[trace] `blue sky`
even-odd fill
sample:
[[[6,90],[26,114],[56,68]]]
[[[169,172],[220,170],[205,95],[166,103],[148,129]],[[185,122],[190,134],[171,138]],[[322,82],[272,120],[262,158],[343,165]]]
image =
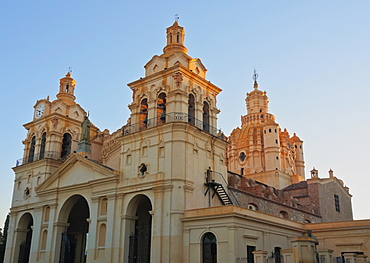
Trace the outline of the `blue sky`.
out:
[[[107,128],[112,132],[124,125],[129,115],[128,105],[131,101],[131,93],[126,84],[144,76],[144,66],[154,54],[160,55],[165,44],[165,28],[172,25],[176,12],[180,17],[179,23],[186,29],[185,43],[191,56],[200,58],[208,70],[207,79],[224,90],[218,97],[218,106],[221,111],[217,125],[228,134],[240,124],[240,116],[246,114],[245,94],[253,89],[252,75],[254,67],[259,72],[259,89],[266,90],[270,101],[270,110],[282,128],[287,128],[290,133],[296,132],[305,143],[306,178],[313,166],[318,169],[320,177],[327,177],[327,171],[331,168],[336,176],[344,181],[353,195],[354,219],[370,218],[370,211],[366,206],[370,199],[366,189],[370,183],[370,173],[367,165],[370,161],[370,142],[367,138],[370,128],[370,48],[370,0],[346,1],[188,1],[183,3],[170,1],[22,1],[5,0],[1,6],[3,11],[0,20],[0,68],[2,84],[0,97],[2,146],[0,168],[2,183],[0,187],[0,228],[10,206],[14,176],[11,168],[22,155],[26,131],[21,125],[32,121],[34,102],[48,96],[54,100],[59,88],[59,79],[65,75],[70,67],[77,84],[75,93],[77,102],[89,113],[91,121],[102,130]]]

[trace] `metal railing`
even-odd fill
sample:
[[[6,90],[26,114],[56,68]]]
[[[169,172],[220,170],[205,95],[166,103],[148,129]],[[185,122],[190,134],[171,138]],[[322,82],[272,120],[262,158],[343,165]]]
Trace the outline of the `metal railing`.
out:
[[[215,127],[212,126],[206,122],[204,122],[188,114],[180,112],[172,112],[174,113],[165,114],[161,115],[161,117],[146,119],[142,122],[128,125],[123,128],[122,135],[124,136],[150,128],[162,125],[166,123],[175,122],[186,122],[200,129],[221,139],[226,140],[226,136],[219,130]]]
[[[68,155],[63,157],[61,157],[61,153],[60,152],[52,151],[45,151],[47,152],[43,152],[36,154],[30,155],[20,159],[16,160],[16,166],[19,166],[36,161],[43,159],[50,159],[59,160],[63,162],[67,159]]]

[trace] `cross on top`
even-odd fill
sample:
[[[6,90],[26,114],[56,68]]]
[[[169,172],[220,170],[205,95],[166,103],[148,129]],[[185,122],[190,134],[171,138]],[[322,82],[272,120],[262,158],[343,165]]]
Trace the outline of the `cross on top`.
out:
[[[257,82],[258,76],[257,71],[258,70],[254,69],[253,78],[254,82]]]
[[[179,15],[177,14],[175,14],[175,20],[177,23],[179,19]]]

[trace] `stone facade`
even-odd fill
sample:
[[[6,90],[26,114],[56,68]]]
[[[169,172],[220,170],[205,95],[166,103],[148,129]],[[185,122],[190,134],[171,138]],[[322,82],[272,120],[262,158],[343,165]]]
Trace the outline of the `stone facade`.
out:
[[[61,81],[56,100],[43,99],[36,102],[34,119],[23,126],[28,130],[23,157],[14,168],[15,177],[5,262],[219,262],[291,262],[315,258],[316,253],[329,257],[341,257],[343,252],[356,252],[356,255],[345,255],[363,261],[370,254],[369,238],[370,220],[327,223],[320,222],[352,220],[349,190],[335,176],[322,180],[315,175],[305,182],[302,142],[298,137],[280,129],[273,115],[268,113],[266,93],[258,90],[256,74],[254,91],[247,95],[248,114],[242,118],[242,128],[234,130],[228,139],[223,133],[217,130],[217,97],[222,89],[206,80],[206,69],[201,60],[190,57],[184,44],[185,30],[176,22],[166,30],[167,43],[161,55],[153,57],[145,66],[145,77],[128,84],[133,93],[132,102],[129,106],[131,113],[126,124],[114,132],[102,131],[89,122],[85,110],[75,102],[74,92],[76,83],[69,72]],[[305,246],[304,242],[314,244],[307,253],[298,252],[293,248]],[[319,242],[319,247],[310,230],[311,226]],[[305,232],[305,238],[298,238]],[[324,200],[328,196],[335,198]]]

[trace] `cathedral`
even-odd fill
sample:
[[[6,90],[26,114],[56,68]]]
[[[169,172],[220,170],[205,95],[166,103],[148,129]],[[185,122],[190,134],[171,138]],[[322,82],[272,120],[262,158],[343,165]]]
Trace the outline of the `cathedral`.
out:
[[[241,117],[241,125],[233,130],[229,136],[218,130],[217,116],[220,112],[217,103],[217,96],[223,90],[206,79],[207,69],[199,58],[192,58],[186,53],[184,28],[176,22],[166,30],[166,44],[161,55],[154,55],[145,66],[145,76],[127,85],[132,91],[129,120],[117,131],[101,130],[91,122],[86,110],[75,101],[76,82],[69,71],[61,80],[55,100],[43,99],[35,101],[33,120],[23,125],[27,131],[22,159],[18,160],[14,168],[15,176],[9,228],[4,262],[58,262],[62,263],[109,262],[137,263],[142,262],[214,263],[218,262],[257,263],[336,262],[365,263],[370,253],[370,220],[353,220],[350,191],[331,169],[326,177],[320,177],[316,169],[305,175],[303,142],[295,133],[291,135],[279,126],[274,115],[269,112],[267,92],[260,90],[256,71],[253,76],[254,82],[246,96],[246,115]]]

